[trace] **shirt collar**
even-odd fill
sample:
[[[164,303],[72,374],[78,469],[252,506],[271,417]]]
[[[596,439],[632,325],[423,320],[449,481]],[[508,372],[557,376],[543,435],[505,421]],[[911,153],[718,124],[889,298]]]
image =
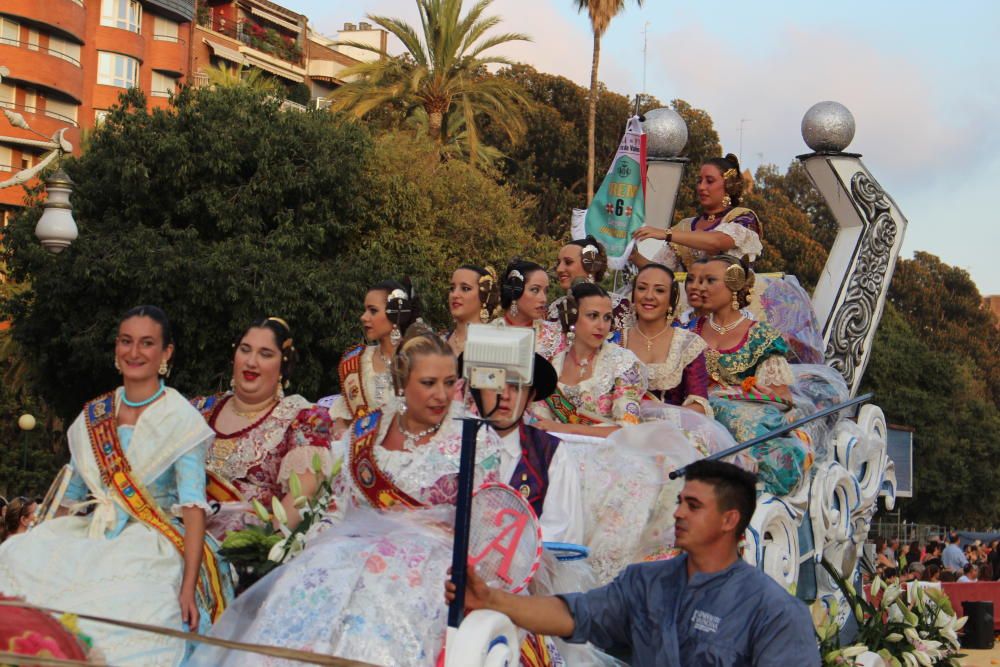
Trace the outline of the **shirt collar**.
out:
[[[691,587],[700,587],[721,579],[728,578],[733,575],[736,571],[749,566],[746,562],[738,558],[734,563],[722,570],[710,573],[697,572],[687,580],[687,584]],[[686,561],[683,575],[687,576],[686,569]],[[685,553],[685,559],[687,558]]]
[[[520,428],[514,428],[511,432],[506,435],[501,437],[502,447],[505,452],[512,457],[520,458],[522,451],[520,433]]]

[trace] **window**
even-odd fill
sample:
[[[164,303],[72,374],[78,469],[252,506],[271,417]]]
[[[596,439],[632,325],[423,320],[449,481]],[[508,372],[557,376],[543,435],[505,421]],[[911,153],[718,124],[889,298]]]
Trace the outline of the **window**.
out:
[[[5,17],[0,17],[0,43],[12,44],[16,46],[20,44],[20,24]]]
[[[33,113],[37,111],[38,104],[36,91],[32,89],[33,90],[25,90],[24,95],[24,109],[29,112]]]
[[[9,171],[13,171],[13,151],[7,146],[0,145],[0,170]]]
[[[94,114],[95,122],[95,126],[101,125],[109,114],[111,111],[104,109],[96,109]]]
[[[38,51],[39,49],[39,32],[34,29],[29,29],[28,34],[28,46],[29,50]]]
[[[78,66],[80,65],[80,56],[81,48],[79,44],[68,40],[63,39],[54,35],[50,35],[49,40],[49,54],[68,61]]]
[[[118,28],[138,33],[141,25],[141,6],[138,0],[101,0],[101,25]]]
[[[151,96],[156,97],[167,97],[176,90],[177,78],[154,70],[152,73],[152,81]]]
[[[125,88],[131,88],[138,86],[138,79],[139,63],[136,59],[120,54],[98,51],[98,83],[100,84]]]
[[[45,102],[45,115],[49,116],[65,122],[71,122],[75,125],[78,118],[78,105],[73,103],[51,98],[47,98]]]
[[[0,83],[0,107],[14,109],[15,107],[15,98],[16,88],[12,85],[4,83]]]
[[[179,42],[179,23],[160,16],[154,16],[154,32],[153,39],[161,41]]]

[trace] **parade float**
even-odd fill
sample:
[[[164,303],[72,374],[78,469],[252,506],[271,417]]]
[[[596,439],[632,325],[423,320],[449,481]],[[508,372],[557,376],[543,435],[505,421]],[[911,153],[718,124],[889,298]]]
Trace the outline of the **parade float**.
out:
[[[886,417],[870,395],[858,396],[907,223],[898,206],[877,182],[857,153],[846,152],[855,132],[854,116],[842,104],[826,101],[809,108],[801,123],[802,137],[812,152],[797,157],[829,207],[839,229],[814,293],[809,297],[792,275],[760,275],[750,310],[781,330],[793,353],[796,385],[792,392],[802,417],[781,432],[796,428],[811,440],[815,459],[803,479],[786,496],[760,492],[756,511],[745,536],[744,559],[767,573],[800,599],[832,612],[829,622],[838,629],[846,623],[853,607],[845,597],[843,582],[860,581],[859,561],[881,496],[889,510],[895,503],[894,465],[887,455]],[[641,130],[631,121],[616,159],[624,160],[623,178],[638,182],[639,173],[645,176],[642,198],[616,212],[629,216],[643,205],[646,224],[665,228],[673,222],[676,197],[688,159],[680,157],[688,138],[684,120],[672,109],[656,109],[644,115]],[[457,604],[450,617],[448,665],[515,665],[517,659],[513,625],[497,612],[477,611],[463,619]],[[851,654],[863,664],[889,664],[876,654],[857,648]],[[583,236],[587,212],[578,212],[574,221],[574,236]],[[655,249],[642,246],[659,242],[643,241],[638,250],[649,258]],[[461,587],[461,557],[455,556],[456,581]],[[460,507],[456,530],[461,534],[466,519]],[[616,205],[611,201],[599,205],[613,217]],[[464,553],[464,543],[456,541],[457,553]],[[594,444],[576,437],[579,447]]]

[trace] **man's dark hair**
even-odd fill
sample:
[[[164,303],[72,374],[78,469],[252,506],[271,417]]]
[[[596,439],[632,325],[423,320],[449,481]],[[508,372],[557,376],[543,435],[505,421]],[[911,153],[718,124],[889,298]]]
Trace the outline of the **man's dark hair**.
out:
[[[949,542],[952,543],[958,543],[959,541],[959,536],[957,532],[952,532],[949,536]]]
[[[686,467],[685,477],[687,481],[700,481],[713,487],[718,504],[722,511],[737,509],[741,517],[735,533],[738,540],[748,526],[756,507],[756,490],[757,476],[733,464],[720,461],[699,460]]]

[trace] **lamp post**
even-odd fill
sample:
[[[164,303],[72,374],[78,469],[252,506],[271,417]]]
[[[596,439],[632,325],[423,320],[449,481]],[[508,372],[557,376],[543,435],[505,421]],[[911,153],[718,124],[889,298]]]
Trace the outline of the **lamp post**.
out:
[[[46,180],[47,200],[43,205],[44,211],[35,228],[35,235],[46,249],[55,254],[60,252],[70,245],[78,236],[77,226],[73,217],[69,198],[72,192],[73,183],[67,174],[60,168]],[[22,143],[48,150],[48,154],[35,166],[15,173],[12,177],[0,183],[0,189],[22,185],[32,179],[53,162],[57,162],[64,154],[72,152],[73,146],[65,137],[66,129],[60,129],[51,137],[46,137],[32,129],[21,114],[6,108],[2,112],[12,127],[28,131],[40,137],[43,140],[24,140]],[[0,67],[0,81],[10,73],[6,67]]]

